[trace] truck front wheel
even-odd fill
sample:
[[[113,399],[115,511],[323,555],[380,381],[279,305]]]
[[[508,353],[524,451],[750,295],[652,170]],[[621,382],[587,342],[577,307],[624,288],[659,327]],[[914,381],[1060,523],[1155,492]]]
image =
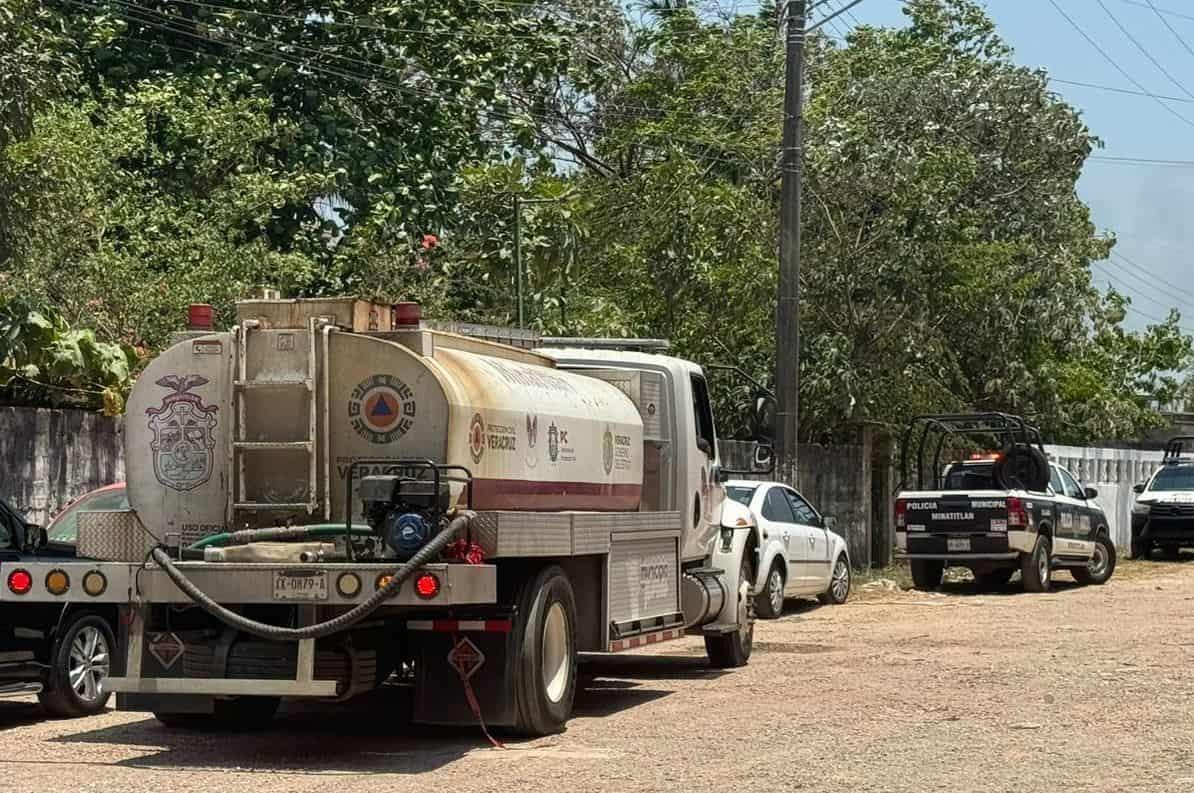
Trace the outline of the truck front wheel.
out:
[[[1095,539],[1094,553],[1090,563],[1087,567],[1073,569],[1072,574],[1078,583],[1084,585],[1102,585],[1112,577],[1116,563],[1116,550],[1114,545],[1106,535],[1101,535]]]
[[[538,736],[561,732],[571,714],[577,681],[576,610],[574,592],[568,577],[560,567],[553,565],[543,570],[523,588],[520,594],[518,615],[515,624],[515,702],[517,715],[516,730],[524,734]]]
[[[744,549],[740,563],[739,584],[737,594],[737,629],[730,632],[705,637],[706,651],[711,665],[717,668],[733,668],[745,666],[750,657],[753,646],[754,612],[753,607],[754,599],[751,593],[752,583],[754,579],[754,567],[751,561],[752,549],[749,545]]]
[[[940,586],[944,570],[944,562],[937,560],[913,559],[910,563],[912,577],[915,590],[930,591]]]

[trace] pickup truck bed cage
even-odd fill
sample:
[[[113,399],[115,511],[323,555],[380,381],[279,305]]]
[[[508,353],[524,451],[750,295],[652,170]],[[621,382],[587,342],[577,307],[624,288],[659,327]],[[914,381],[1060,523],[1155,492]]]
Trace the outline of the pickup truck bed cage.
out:
[[[1022,417],[998,412],[966,414],[930,414],[915,416],[909,422],[904,434],[901,446],[901,490],[911,485],[910,463],[915,466],[915,490],[941,489],[941,469],[942,455],[948,438],[993,439],[1004,448],[1015,446],[1035,446],[1043,456],[1044,450],[1039,430],[1027,424]],[[933,446],[931,465],[926,465],[926,451],[929,446]],[[932,472],[931,477],[926,477],[926,469]],[[915,457],[909,457],[914,449]]]

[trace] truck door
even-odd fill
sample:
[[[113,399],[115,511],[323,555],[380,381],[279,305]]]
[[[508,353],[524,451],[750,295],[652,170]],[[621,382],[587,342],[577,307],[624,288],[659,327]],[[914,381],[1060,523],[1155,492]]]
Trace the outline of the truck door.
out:
[[[1072,520],[1068,521],[1069,525],[1062,550],[1063,552],[1086,555],[1093,552],[1092,537],[1093,532],[1092,517],[1093,510],[1087,502],[1084,489],[1067,470],[1055,466],[1055,470],[1060,477],[1064,489],[1066,508],[1072,511]]]
[[[828,587],[830,573],[829,546],[828,537],[821,516],[799,493],[785,488],[785,493],[791,505],[795,518],[795,536],[794,543],[800,544],[804,552],[802,578],[804,587],[818,593]]]
[[[797,533],[796,519],[790,503],[782,487],[777,485],[769,488],[764,497],[760,511],[761,528],[767,535],[779,537],[783,545],[787,565],[785,589],[785,593],[795,593],[803,590],[804,584],[802,578],[805,559],[801,540]]]

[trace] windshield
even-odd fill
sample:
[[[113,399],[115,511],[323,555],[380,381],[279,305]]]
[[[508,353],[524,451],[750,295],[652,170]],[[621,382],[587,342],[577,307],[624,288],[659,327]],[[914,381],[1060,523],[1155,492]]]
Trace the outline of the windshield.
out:
[[[1194,491],[1194,466],[1173,466],[1160,469],[1150,484],[1148,490],[1153,491]]]
[[[996,489],[993,479],[993,463],[970,465],[957,464],[951,465],[946,474],[942,490],[987,490]]]
[[[754,486],[727,486],[726,491],[727,497],[745,506],[749,506],[754,493],[758,487]]]
[[[47,528],[47,537],[50,542],[66,544],[77,543],[78,517],[81,511],[128,510],[128,504],[125,487],[120,488],[86,495],[59,513]]]

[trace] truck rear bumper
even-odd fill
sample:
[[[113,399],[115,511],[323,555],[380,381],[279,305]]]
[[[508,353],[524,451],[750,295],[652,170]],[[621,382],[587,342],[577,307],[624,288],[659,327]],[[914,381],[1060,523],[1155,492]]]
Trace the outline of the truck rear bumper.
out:
[[[1006,552],[1002,553],[931,553],[924,554],[918,553],[896,553],[896,558],[902,560],[933,560],[956,561],[999,560],[1015,560],[1020,556],[1019,552]]]
[[[392,574],[395,563],[355,564],[302,564],[179,562],[175,565],[191,582],[212,599],[221,604],[270,604],[339,606],[354,606],[367,599],[376,591],[379,576]],[[387,605],[399,606],[434,607],[464,605],[488,605],[496,602],[496,567],[492,565],[430,564],[420,569],[419,574],[430,574],[436,577],[440,587],[434,597],[422,598],[415,593],[413,580],[406,581]],[[151,567],[142,573],[139,580],[140,600],[149,603],[189,604],[191,600],[168,577],[161,569]],[[308,593],[280,587],[281,576],[323,578]]]
[[[897,558],[906,559],[949,560],[1014,560],[1022,553],[1031,553],[1036,541],[1036,532],[1013,530],[1006,532],[977,533],[915,532],[897,532]],[[965,546],[951,548],[955,544]]]

